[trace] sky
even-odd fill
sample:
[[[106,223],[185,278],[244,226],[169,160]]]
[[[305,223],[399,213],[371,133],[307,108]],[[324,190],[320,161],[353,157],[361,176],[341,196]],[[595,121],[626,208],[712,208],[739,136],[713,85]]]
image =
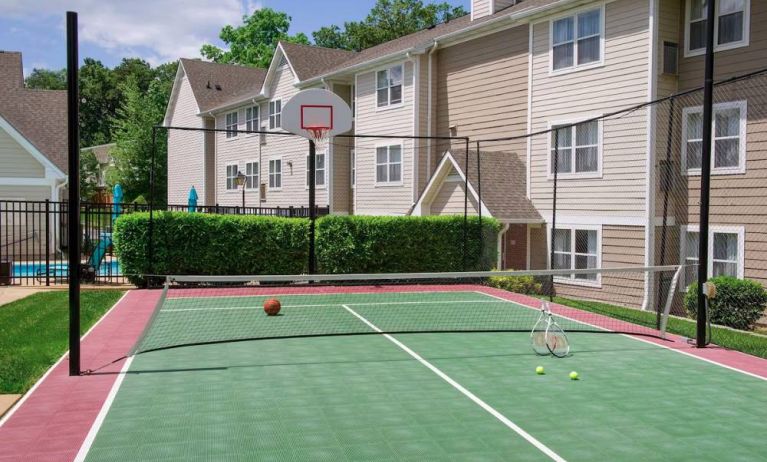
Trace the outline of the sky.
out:
[[[286,12],[292,19],[290,34],[303,32],[311,38],[311,33],[321,27],[364,18],[376,0],[323,0],[321,8],[314,8],[319,0],[0,0],[0,50],[23,52],[25,76],[35,68],[61,69],[66,65],[65,11],[70,10],[79,12],[80,58],[92,57],[113,68],[124,57],[140,57],[155,65],[183,57],[198,57],[201,44],[208,43],[224,46],[218,38],[219,29],[228,24],[237,25],[242,24],[242,16],[262,7],[267,7]],[[470,0],[447,0],[454,5],[463,5],[468,11]]]

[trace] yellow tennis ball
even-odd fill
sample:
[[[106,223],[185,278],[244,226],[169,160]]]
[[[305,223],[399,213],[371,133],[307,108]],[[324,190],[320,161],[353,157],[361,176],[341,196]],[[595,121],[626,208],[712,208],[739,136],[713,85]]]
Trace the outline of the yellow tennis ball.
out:
[[[570,372],[569,376],[571,380],[578,380],[579,378],[579,374],[575,371],[571,371],[573,372]]]
[[[542,366],[537,366],[535,370],[536,374],[540,375],[544,375],[545,373],[544,367]]]

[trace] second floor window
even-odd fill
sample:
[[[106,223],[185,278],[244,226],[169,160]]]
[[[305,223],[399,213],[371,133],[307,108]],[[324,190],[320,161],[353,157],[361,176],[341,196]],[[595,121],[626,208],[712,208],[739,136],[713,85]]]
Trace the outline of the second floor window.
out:
[[[259,186],[259,162],[247,162],[245,172],[246,180],[245,187],[249,190],[256,190]]]
[[[269,129],[276,129],[281,128],[281,100],[277,100],[269,102]]]
[[[744,100],[739,102],[721,103],[714,105],[713,121],[712,162],[711,166],[713,174],[741,173],[745,172],[747,104]],[[703,114],[702,107],[685,108],[683,118],[683,124],[684,142],[682,146],[682,164],[686,173],[691,174],[699,174],[701,170],[702,158]]]
[[[232,138],[237,136],[238,122],[238,112],[226,113],[225,120],[226,138]]]
[[[750,0],[716,0],[716,16],[714,25],[715,31],[715,49],[725,49],[745,45],[748,41]],[[688,53],[697,54],[704,52],[706,44],[707,10],[707,0],[687,0],[686,40]]]
[[[599,137],[599,121],[594,121],[571,126],[555,127],[551,134],[550,171],[553,175],[555,168],[559,174],[579,174],[598,173],[600,152]]]
[[[315,155],[315,169],[316,173],[315,178],[315,183],[316,187],[321,187],[325,185],[325,155],[319,153]],[[306,174],[306,185],[308,188],[309,184],[310,173],[309,166],[309,157],[307,154],[306,159],[306,163],[307,167]]]
[[[403,73],[403,65],[398,65],[384,70],[378,71],[376,76],[377,84],[377,107],[383,107],[402,103]]]
[[[578,14],[553,21],[551,29],[552,37],[551,43],[552,63],[552,70],[556,71],[580,66],[601,61],[602,47],[602,8],[583,12]]]
[[[398,183],[402,181],[402,145],[392,145],[390,146],[382,146],[376,148],[376,183]]]
[[[259,106],[255,106],[246,109],[246,130],[251,131],[255,131],[259,130]]]
[[[280,189],[282,186],[281,182],[282,176],[281,159],[273,159],[269,161],[269,189]]]
[[[236,190],[237,186],[238,166],[237,164],[231,164],[226,166],[226,189],[229,191]]]

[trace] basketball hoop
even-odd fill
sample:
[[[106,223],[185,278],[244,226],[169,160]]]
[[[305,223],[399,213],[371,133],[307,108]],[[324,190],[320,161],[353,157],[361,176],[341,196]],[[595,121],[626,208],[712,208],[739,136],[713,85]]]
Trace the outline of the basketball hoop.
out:
[[[329,139],[340,134],[348,132],[352,127],[352,117],[351,110],[342,98],[330,91],[321,89],[309,89],[297,93],[282,109],[282,127],[290,132],[313,141],[318,151],[323,151],[327,146]]]
[[[306,137],[314,142],[317,150],[321,150],[325,148],[329,137],[330,128],[326,127],[306,127],[304,129],[306,133]]]

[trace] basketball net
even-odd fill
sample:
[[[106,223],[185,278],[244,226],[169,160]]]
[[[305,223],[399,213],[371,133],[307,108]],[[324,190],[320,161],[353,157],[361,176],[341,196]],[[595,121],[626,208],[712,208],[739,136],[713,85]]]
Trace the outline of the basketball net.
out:
[[[306,127],[305,130],[308,136],[308,138],[314,141],[317,152],[324,150],[326,148],[328,139],[329,128],[325,127]]]

